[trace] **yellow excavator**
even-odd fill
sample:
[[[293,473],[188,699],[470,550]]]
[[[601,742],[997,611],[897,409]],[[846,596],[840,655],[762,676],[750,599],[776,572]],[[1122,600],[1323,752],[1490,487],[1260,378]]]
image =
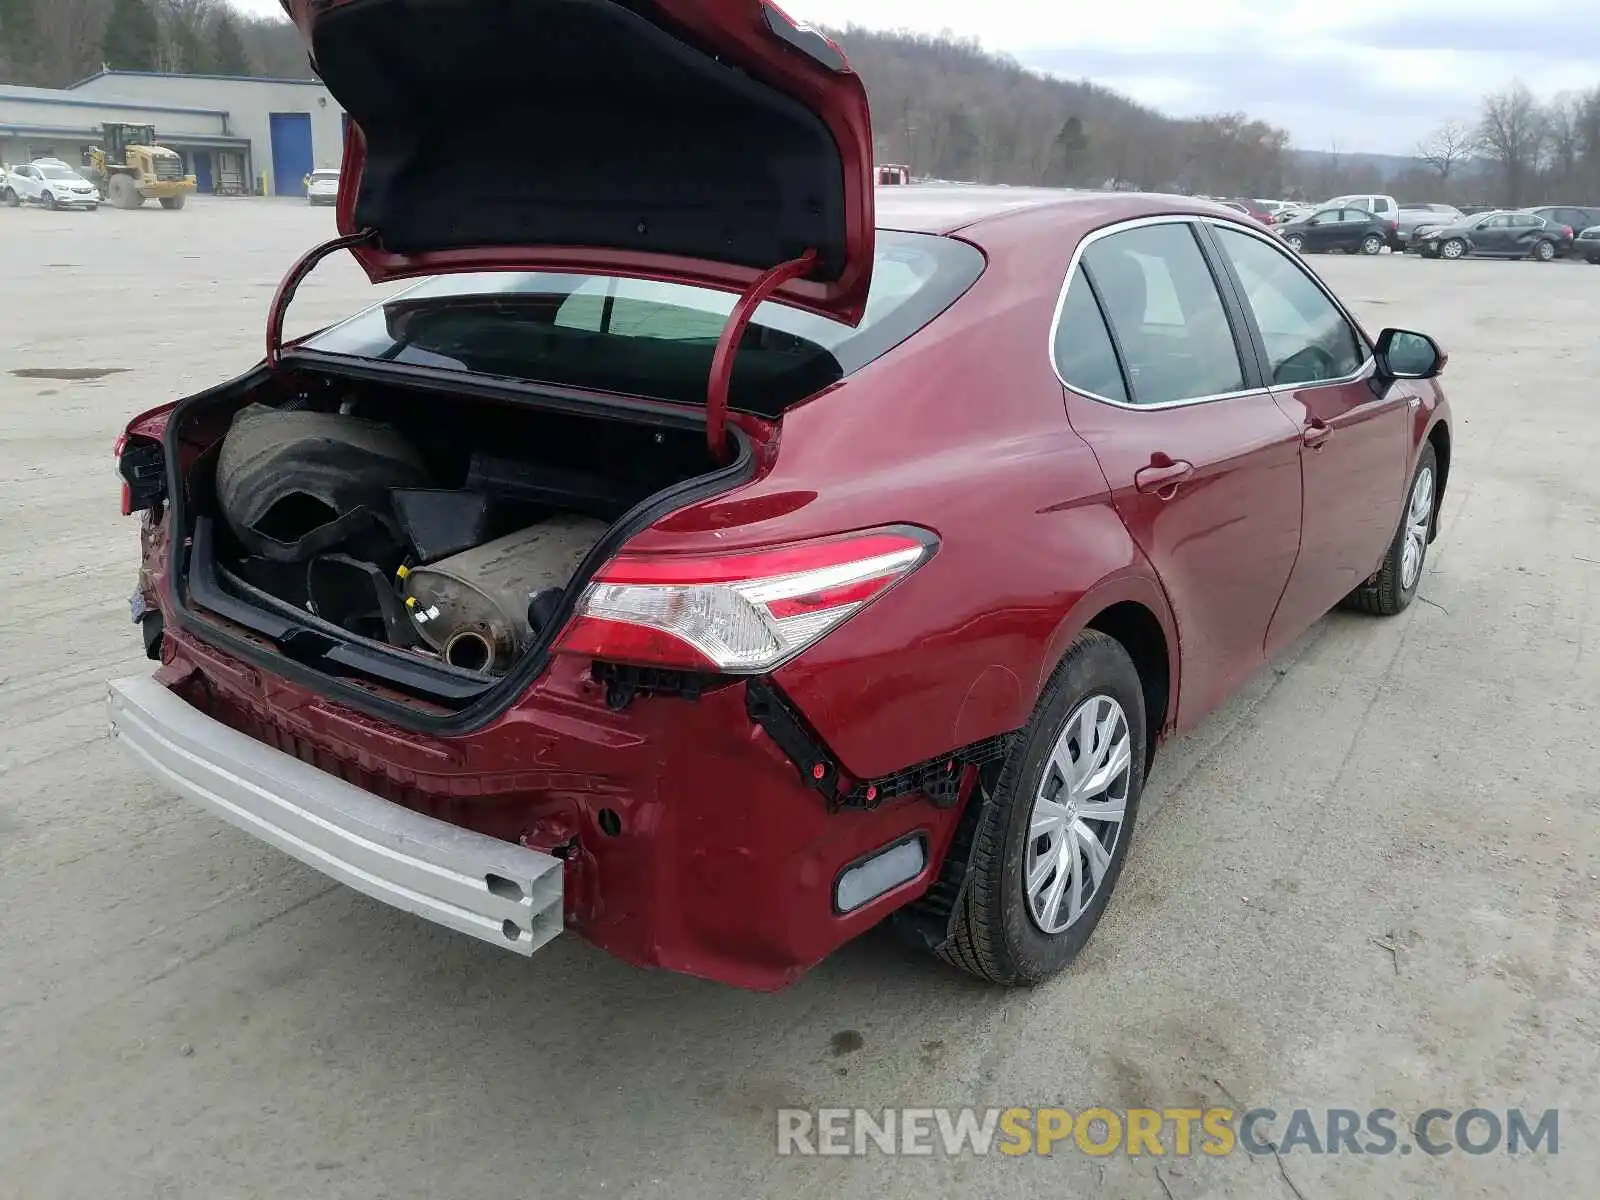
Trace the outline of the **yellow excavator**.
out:
[[[164,209],[182,209],[187,195],[196,190],[195,176],[184,173],[182,158],[177,152],[156,143],[154,126],[108,123],[103,126],[103,145],[90,148],[84,164],[103,197],[116,208],[137,209],[148,199],[156,198]]]

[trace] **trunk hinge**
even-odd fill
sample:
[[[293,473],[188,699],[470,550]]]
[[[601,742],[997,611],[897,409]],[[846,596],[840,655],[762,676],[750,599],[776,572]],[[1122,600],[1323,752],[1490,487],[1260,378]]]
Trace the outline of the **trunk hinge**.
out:
[[[323,259],[340,250],[350,248],[368,241],[376,236],[376,229],[368,228],[357,233],[341,236],[313,247],[296,261],[277,288],[268,313],[266,331],[266,365],[275,372],[278,368],[281,356],[283,327],[286,311],[298,288],[305,278]]]
[[[706,431],[708,448],[714,461],[724,464],[730,457],[725,436],[725,426],[734,357],[740,340],[757,307],[780,286],[802,276],[815,265],[818,255],[816,249],[808,249],[799,257],[772,267],[752,282],[732,309],[716,346],[711,366],[707,390],[706,413]]]

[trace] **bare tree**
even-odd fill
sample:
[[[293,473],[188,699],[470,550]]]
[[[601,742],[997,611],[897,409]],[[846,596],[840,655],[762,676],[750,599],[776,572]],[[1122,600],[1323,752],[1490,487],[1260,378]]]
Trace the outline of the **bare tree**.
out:
[[[1499,165],[1502,179],[1502,193],[1506,204],[1513,207],[1523,204],[1543,160],[1548,130],[1547,117],[1527,87],[1519,81],[1505,90],[1485,97],[1478,131],[1484,153]]]
[[[36,0],[39,60],[37,66],[38,80],[46,86],[65,86],[97,72],[102,66],[102,37],[112,5],[110,0]]]
[[[1578,181],[1582,149],[1584,108],[1582,99],[1568,91],[1555,96],[1545,109],[1550,182],[1551,188],[1564,189],[1571,187]]]
[[[1478,132],[1455,119],[1445,122],[1418,145],[1417,156],[1436,172],[1441,183],[1448,182],[1453,171],[1473,154],[1478,145]]]

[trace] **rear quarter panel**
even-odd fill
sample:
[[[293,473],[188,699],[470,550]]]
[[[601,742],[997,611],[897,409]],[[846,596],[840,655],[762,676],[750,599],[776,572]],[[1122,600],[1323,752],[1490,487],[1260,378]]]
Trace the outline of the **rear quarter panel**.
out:
[[[729,549],[896,523],[925,526],[941,538],[937,554],[902,584],[776,673],[777,680],[853,776],[877,777],[1024,724],[1046,679],[1075,634],[1104,606],[1137,598],[1172,630],[1159,585],[1115,512],[1098,462],[1067,421],[1059,383],[1048,365],[1048,333],[1064,271],[1084,225],[1058,216],[1019,214],[983,226],[988,268],[970,291],[909,341],[835,388],[785,414],[775,465],[765,477],[716,501],[674,515],[637,539],[639,550]]]

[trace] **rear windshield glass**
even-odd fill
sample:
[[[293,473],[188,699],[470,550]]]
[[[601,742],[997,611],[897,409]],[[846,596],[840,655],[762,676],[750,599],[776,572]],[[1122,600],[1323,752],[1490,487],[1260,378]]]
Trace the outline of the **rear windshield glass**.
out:
[[[715,345],[737,297],[730,293],[685,284],[589,275],[544,273],[485,273],[434,277],[311,338],[304,346],[320,352],[695,404],[703,403]],[[731,407],[771,416],[860,369],[922,328],[969,288],[983,270],[984,256],[970,244],[930,234],[879,231],[865,319],[855,328],[772,301],[759,306],[735,357],[730,393]]]

